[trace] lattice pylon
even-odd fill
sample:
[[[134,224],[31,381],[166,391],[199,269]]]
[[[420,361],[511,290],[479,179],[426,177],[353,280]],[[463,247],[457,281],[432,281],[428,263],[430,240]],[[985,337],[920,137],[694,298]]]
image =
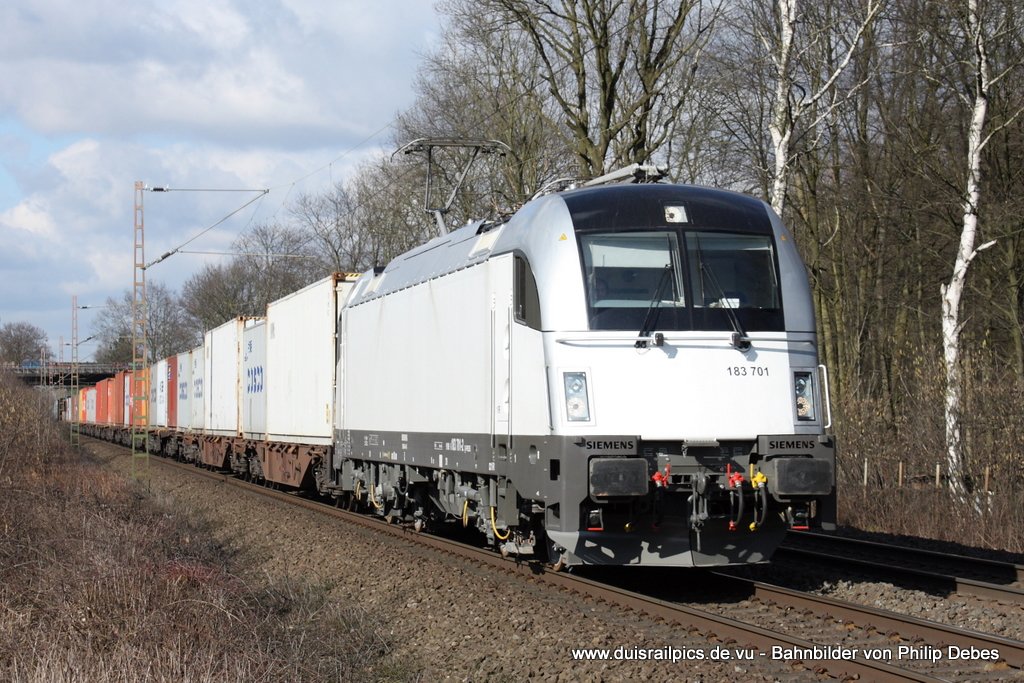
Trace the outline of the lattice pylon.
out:
[[[137,475],[139,465],[148,466],[148,435],[149,417],[148,413],[149,395],[148,351],[147,328],[148,314],[145,279],[143,192],[145,187],[143,181],[137,181],[135,185],[134,202],[134,273],[132,315],[132,358],[131,409],[132,474]]]
[[[72,326],[71,349],[70,389],[73,408],[70,421],[70,442],[73,447],[80,447],[80,420],[84,406],[80,400],[79,364],[78,355],[78,312],[77,295],[72,295]]]

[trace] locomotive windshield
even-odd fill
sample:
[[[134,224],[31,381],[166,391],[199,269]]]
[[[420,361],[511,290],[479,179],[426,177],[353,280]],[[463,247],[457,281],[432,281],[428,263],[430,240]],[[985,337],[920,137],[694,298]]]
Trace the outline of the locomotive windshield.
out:
[[[659,230],[579,233],[590,330],[639,330],[652,307],[658,309],[658,330],[733,330],[732,313],[747,331],[778,331],[783,329],[782,308],[773,243],[770,235],[715,231]]]

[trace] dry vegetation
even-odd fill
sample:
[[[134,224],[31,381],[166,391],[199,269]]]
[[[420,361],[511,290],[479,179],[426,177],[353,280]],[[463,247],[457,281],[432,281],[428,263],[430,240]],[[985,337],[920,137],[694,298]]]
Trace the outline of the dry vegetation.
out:
[[[23,681],[304,681],[375,680],[405,677],[388,658],[389,646],[373,617],[357,609],[340,608],[328,599],[329,586],[285,584],[263,580],[247,558],[232,554],[210,540],[201,523],[142,493],[137,485],[71,450],[34,391],[6,376],[0,376],[0,593],[0,679]]]
[[[1024,505],[1020,504],[1024,481],[1024,390],[1011,369],[977,352],[965,362],[965,374],[970,377],[964,398],[965,442],[968,451],[967,478],[971,489],[967,503],[954,502],[948,491],[948,479],[944,458],[943,388],[941,363],[919,360],[912,364],[914,370],[900,382],[899,402],[846,397],[839,408],[843,418],[837,426],[839,458],[840,523],[860,529],[950,541],[961,545],[1024,553]],[[936,487],[936,465],[940,473]]]

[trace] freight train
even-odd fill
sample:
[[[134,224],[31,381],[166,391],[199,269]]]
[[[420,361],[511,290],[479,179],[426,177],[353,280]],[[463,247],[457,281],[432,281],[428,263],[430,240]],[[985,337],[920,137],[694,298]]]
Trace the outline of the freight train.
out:
[[[768,561],[788,528],[835,527],[835,464],[826,369],[819,363],[809,281],[791,235],[767,203],[723,190],[656,182],[585,185],[536,197],[506,219],[470,223],[360,275],[334,275],[268,305],[265,317],[233,319],[205,334],[203,345],[154,364],[141,379],[125,373],[83,390],[65,416],[79,420],[87,433],[128,444],[133,424],[144,425],[148,450],[277,486],[302,489],[418,529],[449,523],[476,528],[494,548],[555,565],[714,566]]]

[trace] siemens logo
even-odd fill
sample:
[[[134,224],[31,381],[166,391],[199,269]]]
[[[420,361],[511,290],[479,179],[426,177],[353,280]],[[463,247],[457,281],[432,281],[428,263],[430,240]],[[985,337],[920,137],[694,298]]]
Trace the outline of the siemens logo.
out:
[[[573,444],[577,446],[589,450],[618,451],[636,451],[636,442],[633,440],[627,440],[615,441],[611,440],[603,441],[585,440],[581,439]]]
[[[768,443],[769,449],[774,450],[815,450],[816,442],[812,440],[773,440]]]

